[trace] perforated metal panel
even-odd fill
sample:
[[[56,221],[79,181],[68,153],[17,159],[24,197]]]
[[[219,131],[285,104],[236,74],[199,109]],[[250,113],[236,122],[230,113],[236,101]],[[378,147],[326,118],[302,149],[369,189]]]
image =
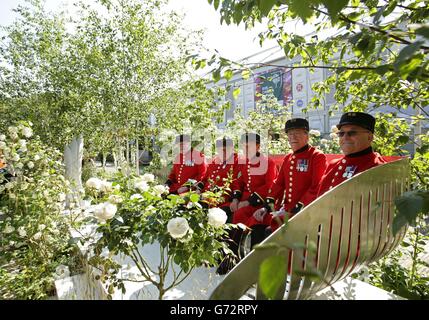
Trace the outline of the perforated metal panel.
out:
[[[212,293],[211,299],[238,299],[257,283],[260,264],[267,258],[273,255],[283,256],[288,267],[288,280],[278,294],[278,299],[307,299],[313,294],[357,271],[362,266],[379,259],[392,251],[402,239],[406,230],[406,226],[394,237],[392,233],[392,224],[394,213],[394,198],[408,190],[409,181],[409,167],[408,158],[384,164],[361,173],[337,186],[316,200],[289,221],[289,226],[280,228],[262,243],[274,243],[280,247],[274,247],[254,250],[247,256],[226,276],[224,280]],[[318,279],[296,275],[296,271],[310,271],[317,270],[323,274],[323,279]],[[261,291],[257,290],[257,299],[264,299]],[[304,248],[294,249],[296,244],[305,244]],[[315,250],[308,250],[310,242],[314,243]]]

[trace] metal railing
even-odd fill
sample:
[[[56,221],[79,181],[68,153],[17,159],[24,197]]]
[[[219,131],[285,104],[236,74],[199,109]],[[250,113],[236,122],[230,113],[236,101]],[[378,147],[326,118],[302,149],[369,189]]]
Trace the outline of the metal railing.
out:
[[[405,234],[407,228],[403,227],[394,237],[392,230],[392,224],[395,210],[394,199],[408,190],[410,176],[408,159],[403,159],[378,166],[361,173],[333,188],[289,220],[288,225],[284,225],[262,242],[262,248],[254,250],[241,261],[225,278],[212,293],[210,299],[238,299],[245,295],[247,291],[256,285],[258,281],[260,265],[268,256],[279,255],[285,258],[286,264],[287,280],[277,294],[276,299],[308,299],[315,293],[359,270],[361,266],[371,263],[390,253],[399,243]],[[265,299],[262,291],[257,288],[256,299]],[[321,277],[310,277],[308,273],[317,271]]]

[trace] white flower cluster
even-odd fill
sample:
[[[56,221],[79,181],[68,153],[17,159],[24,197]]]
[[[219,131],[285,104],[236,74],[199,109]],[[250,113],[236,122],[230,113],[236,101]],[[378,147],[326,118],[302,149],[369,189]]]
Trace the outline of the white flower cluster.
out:
[[[319,137],[321,135],[320,131],[316,130],[313,130],[313,129],[309,131],[309,135],[316,136],[314,137]]]
[[[161,185],[157,185],[153,187],[153,193],[158,196],[161,196],[163,194],[168,194],[169,190],[169,187],[167,186]]]
[[[189,225],[186,219],[182,217],[178,217],[170,219],[167,225],[167,229],[171,237],[175,239],[179,239],[183,237],[187,234],[190,229]]]
[[[219,208],[212,208],[208,210],[208,223],[213,226],[216,227],[220,227],[225,224],[227,220],[227,217],[226,212]]]
[[[147,183],[151,183],[154,182],[155,178],[153,174],[147,173],[142,176],[135,179],[134,182],[134,187],[142,192],[145,192],[149,190],[150,188],[149,184]]]
[[[112,182],[107,182],[109,181],[99,179],[99,178],[94,177],[89,179],[86,182],[86,186],[90,189],[101,192],[106,193],[112,192],[113,190]]]
[[[117,211],[117,207],[116,205],[109,202],[105,202],[97,205],[94,210],[94,214],[95,216],[99,221],[104,223],[106,221],[112,218],[113,218]]]

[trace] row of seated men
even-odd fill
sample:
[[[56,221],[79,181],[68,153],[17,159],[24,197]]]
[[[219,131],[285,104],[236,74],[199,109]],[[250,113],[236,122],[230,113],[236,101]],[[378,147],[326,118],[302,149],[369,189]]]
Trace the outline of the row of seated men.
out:
[[[200,193],[224,184],[227,177],[232,175],[231,192],[219,206],[228,214],[228,221],[237,224],[241,223],[252,229],[251,246],[260,242],[271,232],[277,229],[286,215],[290,218],[327,191],[358,173],[385,162],[382,157],[371,149],[375,124],[375,118],[369,114],[360,112],[350,112],[343,114],[337,126],[338,130],[339,144],[344,156],[328,163],[322,151],[309,145],[309,123],[306,119],[296,118],[288,120],[285,125],[285,131],[292,151],[285,156],[279,172],[274,161],[260,152],[260,136],[255,133],[246,133],[241,136],[240,144],[245,157],[240,159],[234,151],[234,144],[231,139],[225,138],[216,141],[217,156],[207,165],[202,153],[191,148],[189,135],[179,135],[175,141],[180,144],[180,153],[176,159],[166,184],[170,187],[170,193],[182,194],[189,191],[189,179],[197,181],[192,187]],[[239,230],[231,235],[231,250],[238,252]]]

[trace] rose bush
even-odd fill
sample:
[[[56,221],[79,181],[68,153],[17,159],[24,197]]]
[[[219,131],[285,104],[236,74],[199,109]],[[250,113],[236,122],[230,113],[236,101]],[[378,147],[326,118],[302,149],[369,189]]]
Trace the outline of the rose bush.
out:
[[[90,252],[89,263],[100,271],[99,277],[106,285],[110,298],[116,288],[125,291],[124,283],[127,279],[119,277],[121,266],[116,257],[125,255],[131,258],[137,267],[141,274],[142,281],[148,281],[156,287],[159,293],[158,297],[162,299],[165,293],[179,284],[186,278],[195,267],[204,266],[217,266],[226,254],[232,254],[227,245],[222,239],[226,237],[232,225],[226,224],[226,215],[221,209],[215,208],[209,209],[204,199],[210,199],[211,204],[222,197],[226,188],[220,188],[219,191],[200,194],[190,192],[183,196],[173,195],[168,195],[168,187],[156,183],[155,178],[152,174],[146,174],[142,176],[128,176],[118,173],[112,183],[109,193],[93,187],[106,183],[95,179],[89,179],[86,184],[87,192],[95,206],[93,216],[88,218],[88,222],[97,224],[98,240],[90,245]],[[152,267],[141,253],[143,246],[158,243],[160,247],[160,264]],[[169,271],[174,273],[173,280],[167,284],[166,276]]]
[[[31,123],[20,122],[13,126],[9,127],[7,133],[0,135],[0,155],[6,164],[6,168],[0,172],[0,299],[42,299],[55,294],[54,281],[58,277],[59,271],[58,267],[76,272],[79,265],[74,253],[75,247],[69,244],[68,230],[69,224],[67,217],[63,215],[65,196],[69,191],[68,182],[64,177],[64,170],[61,155],[57,150],[43,145],[37,137],[32,136]],[[63,271],[62,275],[70,273]]]

